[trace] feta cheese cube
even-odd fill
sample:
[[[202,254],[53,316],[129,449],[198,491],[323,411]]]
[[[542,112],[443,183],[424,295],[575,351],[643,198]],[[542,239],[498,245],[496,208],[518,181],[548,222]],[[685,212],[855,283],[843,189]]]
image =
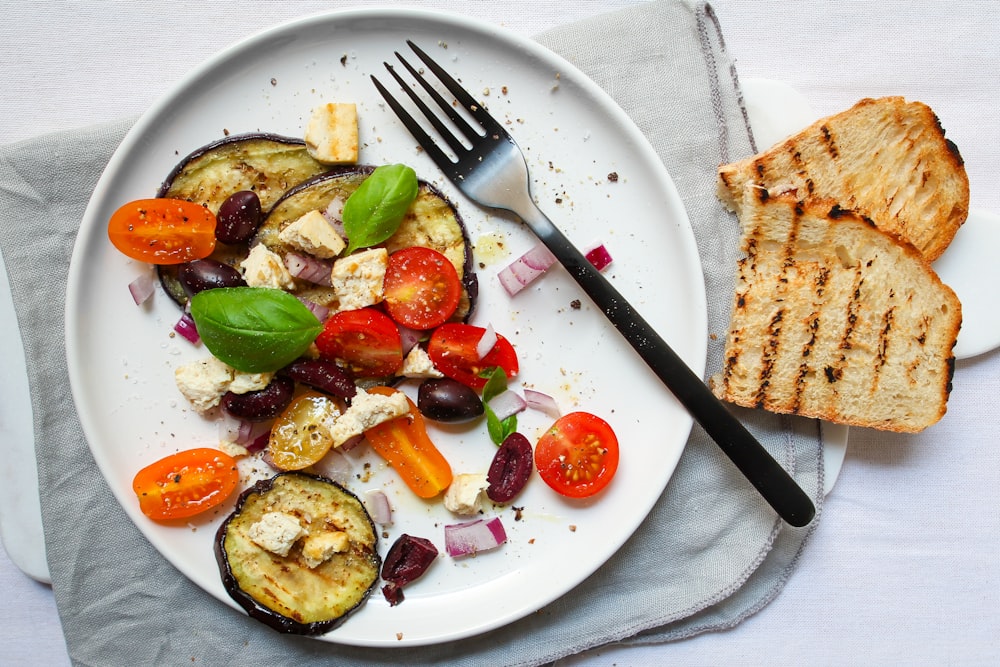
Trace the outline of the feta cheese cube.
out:
[[[268,551],[281,556],[287,556],[294,543],[305,533],[299,521],[295,516],[283,512],[273,511],[262,515],[261,519],[248,528],[248,536],[255,544]]]
[[[359,140],[356,104],[352,103],[327,103],[313,109],[305,131],[304,138],[308,152],[318,161],[328,164],[338,164],[353,163],[357,161]]]
[[[253,287],[265,287],[289,290],[295,286],[293,278],[285,266],[281,257],[259,242],[250,251],[248,255],[240,265],[247,285]]]
[[[319,210],[314,210],[302,216],[285,227],[279,234],[280,240],[306,253],[322,259],[329,259],[337,257],[346,247],[346,242]]]
[[[384,248],[374,248],[358,252],[337,260],[334,264],[331,273],[331,286],[337,298],[339,311],[360,309],[381,302],[384,296],[383,285],[388,259],[388,251]]]
[[[333,447],[338,447],[352,438],[362,434],[366,430],[386,421],[405,415],[410,411],[410,405],[406,395],[399,391],[387,396],[369,393],[359,387],[357,392],[351,400],[351,404],[343,414],[339,416],[330,431],[333,442]]]
[[[234,370],[228,365],[214,357],[207,358],[188,363],[175,369],[175,383],[181,393],[199,413],[203,413],[218,405],[222,397],[228,390],[234,376]]]
[[[249,373],[233,369],[233,379],[227,390],[237,394],[242,394],[265,389],[274,377],[274,372]]]
[[[314,568],[326,561],[334,555],[348,550],[350,543],[348,533],[341,531],[326,531],[310,535],[303,540],[302,547],[302,554],[308,568]]]
[[[245,447],[236,443],[225,440],[220,440],[218,448],[223,452],[236,459],[249,456],[249,450]]]
[[[409,378],[441,378],[445,376],[436,367],[426,351],[419,346],[414,346],[404,359],[403,365],[398,375]]]
[[[463,473],[455,476],[451,484],[446,491],[443,500],[444,507],[455,514],[466,516],[478,513],[480,508],[479,504],[482,491],[486,489],[488,485],[486,475],[477,473]]]

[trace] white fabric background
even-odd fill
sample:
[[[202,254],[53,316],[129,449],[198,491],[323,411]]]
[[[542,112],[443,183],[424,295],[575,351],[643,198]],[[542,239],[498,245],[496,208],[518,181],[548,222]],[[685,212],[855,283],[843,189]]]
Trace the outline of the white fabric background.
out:
[[[995,557],[1000,535],[1000,456],[996,447],[1000,354],[991,353],[959,364],[948,414],[940,424],[917,436],[898,436],[853,429],[844,469],[824,508],[824,516],[798,568],[779,597],[756,616],[732,630],[665,646],[597,651],[566,662],[573,665],[860,664],[993,664],[1000,647],[1000,561]],[[865,96],[899,94],[931,104],[965,158],[972,189],[972,206],[1000,213],[1000,192],[995,171],[1000,158],[1000,36],[1000,4],[987,0],[961,2],[716,0],[713,4],[741,76],[779,79],[798,89],[821,115],[839,111]],[[292,1],[142,3],[50,0],[43,2],[4,2],[0,27],[0,143],[139,113],[201,59],[243,36],[289,18],[341,6],[363,6],[381,3]],[[67,663],[51,592],[24,577],[0,552],[0,664],[57,665]],[[408,4],[463,12],[529,35],[571,20],[634,3],[630,0],[508,0],[502,3],[456,0]]]

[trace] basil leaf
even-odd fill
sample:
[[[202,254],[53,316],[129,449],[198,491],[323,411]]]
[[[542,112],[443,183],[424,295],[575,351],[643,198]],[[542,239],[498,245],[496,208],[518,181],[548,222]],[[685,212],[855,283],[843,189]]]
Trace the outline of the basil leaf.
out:
[[[492,441],[498,446],[512,433],[517,430],[517,420],[516,415],[512,415],[503,420],[499,419],[494,411],[489,407],[488,402],[500,394],[507,390],[507,375],[501,367],[493,367],[488,369],[484,369],[479,375],[488,379],[483,388],[483,401],[488,433]]]
[[[237,370],[253,373],[276,371],[302,355],[324,327],[307,307],[292,295],[279,289],[256,287],[210,288],[196,294],[190,301],[190,309],[200,337],[210,352],[216,357]]]
[[[349,254],[359,248],[369,247],[385,241],[398,229],[408,209],[418,194],[418,181],[413,168],[400,164],[381,166],[375,169],[348,198],[344,205],[342,215],[345,233],[349,242],[344,254]]]

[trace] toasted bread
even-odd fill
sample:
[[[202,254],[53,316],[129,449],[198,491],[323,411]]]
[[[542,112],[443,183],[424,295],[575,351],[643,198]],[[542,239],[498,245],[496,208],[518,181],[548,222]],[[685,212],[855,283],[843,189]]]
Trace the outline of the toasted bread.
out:
[[[922,102],[907,102],[901,97],[886,97],[863,100],[844,112],[825,118],[757,155],[719,168],[719,198],[738,214],[743,191],[748,187],[763,188],[773,195],[791,191],[799,200],[810,197],[829,198],[870,218],[879,227],[909,241],[931,262],[943,253],[969,213],[969,181],[957,146],[947,139],[934,112]]]
[[[719,398],[742,406],[823,419],[838,423],[901,432],[917,432],[938,421],[945,413],[954,367],[953,349],[961,323],[961,304],[952,290],[942,283],[923,256],[911,245],[876,227],[871,221],[828,200],[800,200],[788,193],[771,197],[765,190],[748,190],[741,205],[742,246],[746,256],[739,262],[734,304],[722,371],[710,380],[713,391]]]

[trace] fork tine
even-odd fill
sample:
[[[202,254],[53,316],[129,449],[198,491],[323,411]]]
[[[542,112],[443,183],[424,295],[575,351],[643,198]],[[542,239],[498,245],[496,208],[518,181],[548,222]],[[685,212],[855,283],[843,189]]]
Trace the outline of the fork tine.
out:
[[[407,44],[455,97],[473,116],[486,130],[488,134],[495,134],[501,136],[506,136],[506,131],[482,106],[478,101],[469,94],[466,90],[426,53],[410,40],[407,40]]]
[[[440,169],[448,173],[454,165],[453,161],[439,148],[434,140],[425,132],[421,126],[399,103],[388,91],[375,76],[371,75],[371,80],[392,110],[423,149],[430,156]]]
[[[424,117],[428,119],[438,133],[457,155],[462,155],[467,149],[451,131],[402,78],[390,64],[384,63],[386,68],[407,95],[420,110]],[[396,54],[407,68],[418,78],[425,88],[429,85],[421,79],[398,54]],[[465,130],[466,134],[472,129]]]
[[[456,127],[462,131],[469,141],[474,143],[482,138],[481,134],[468,124],[465,120],[445,98],[398,52],[394,52],[397,58],[409,72],[414,79],[418,81],[427,93],[449,117]],[[432,122],[436,121],[436,116],[431,114],[429,109],[423,106],[419,99],[411,95],[412,99],[417,103]],[[456,152],[460,150],[457,146],[451,145]],[[401,79],[397,76],[397,80],[405,87]],[[438,131],[442,131],[439,126]]]

